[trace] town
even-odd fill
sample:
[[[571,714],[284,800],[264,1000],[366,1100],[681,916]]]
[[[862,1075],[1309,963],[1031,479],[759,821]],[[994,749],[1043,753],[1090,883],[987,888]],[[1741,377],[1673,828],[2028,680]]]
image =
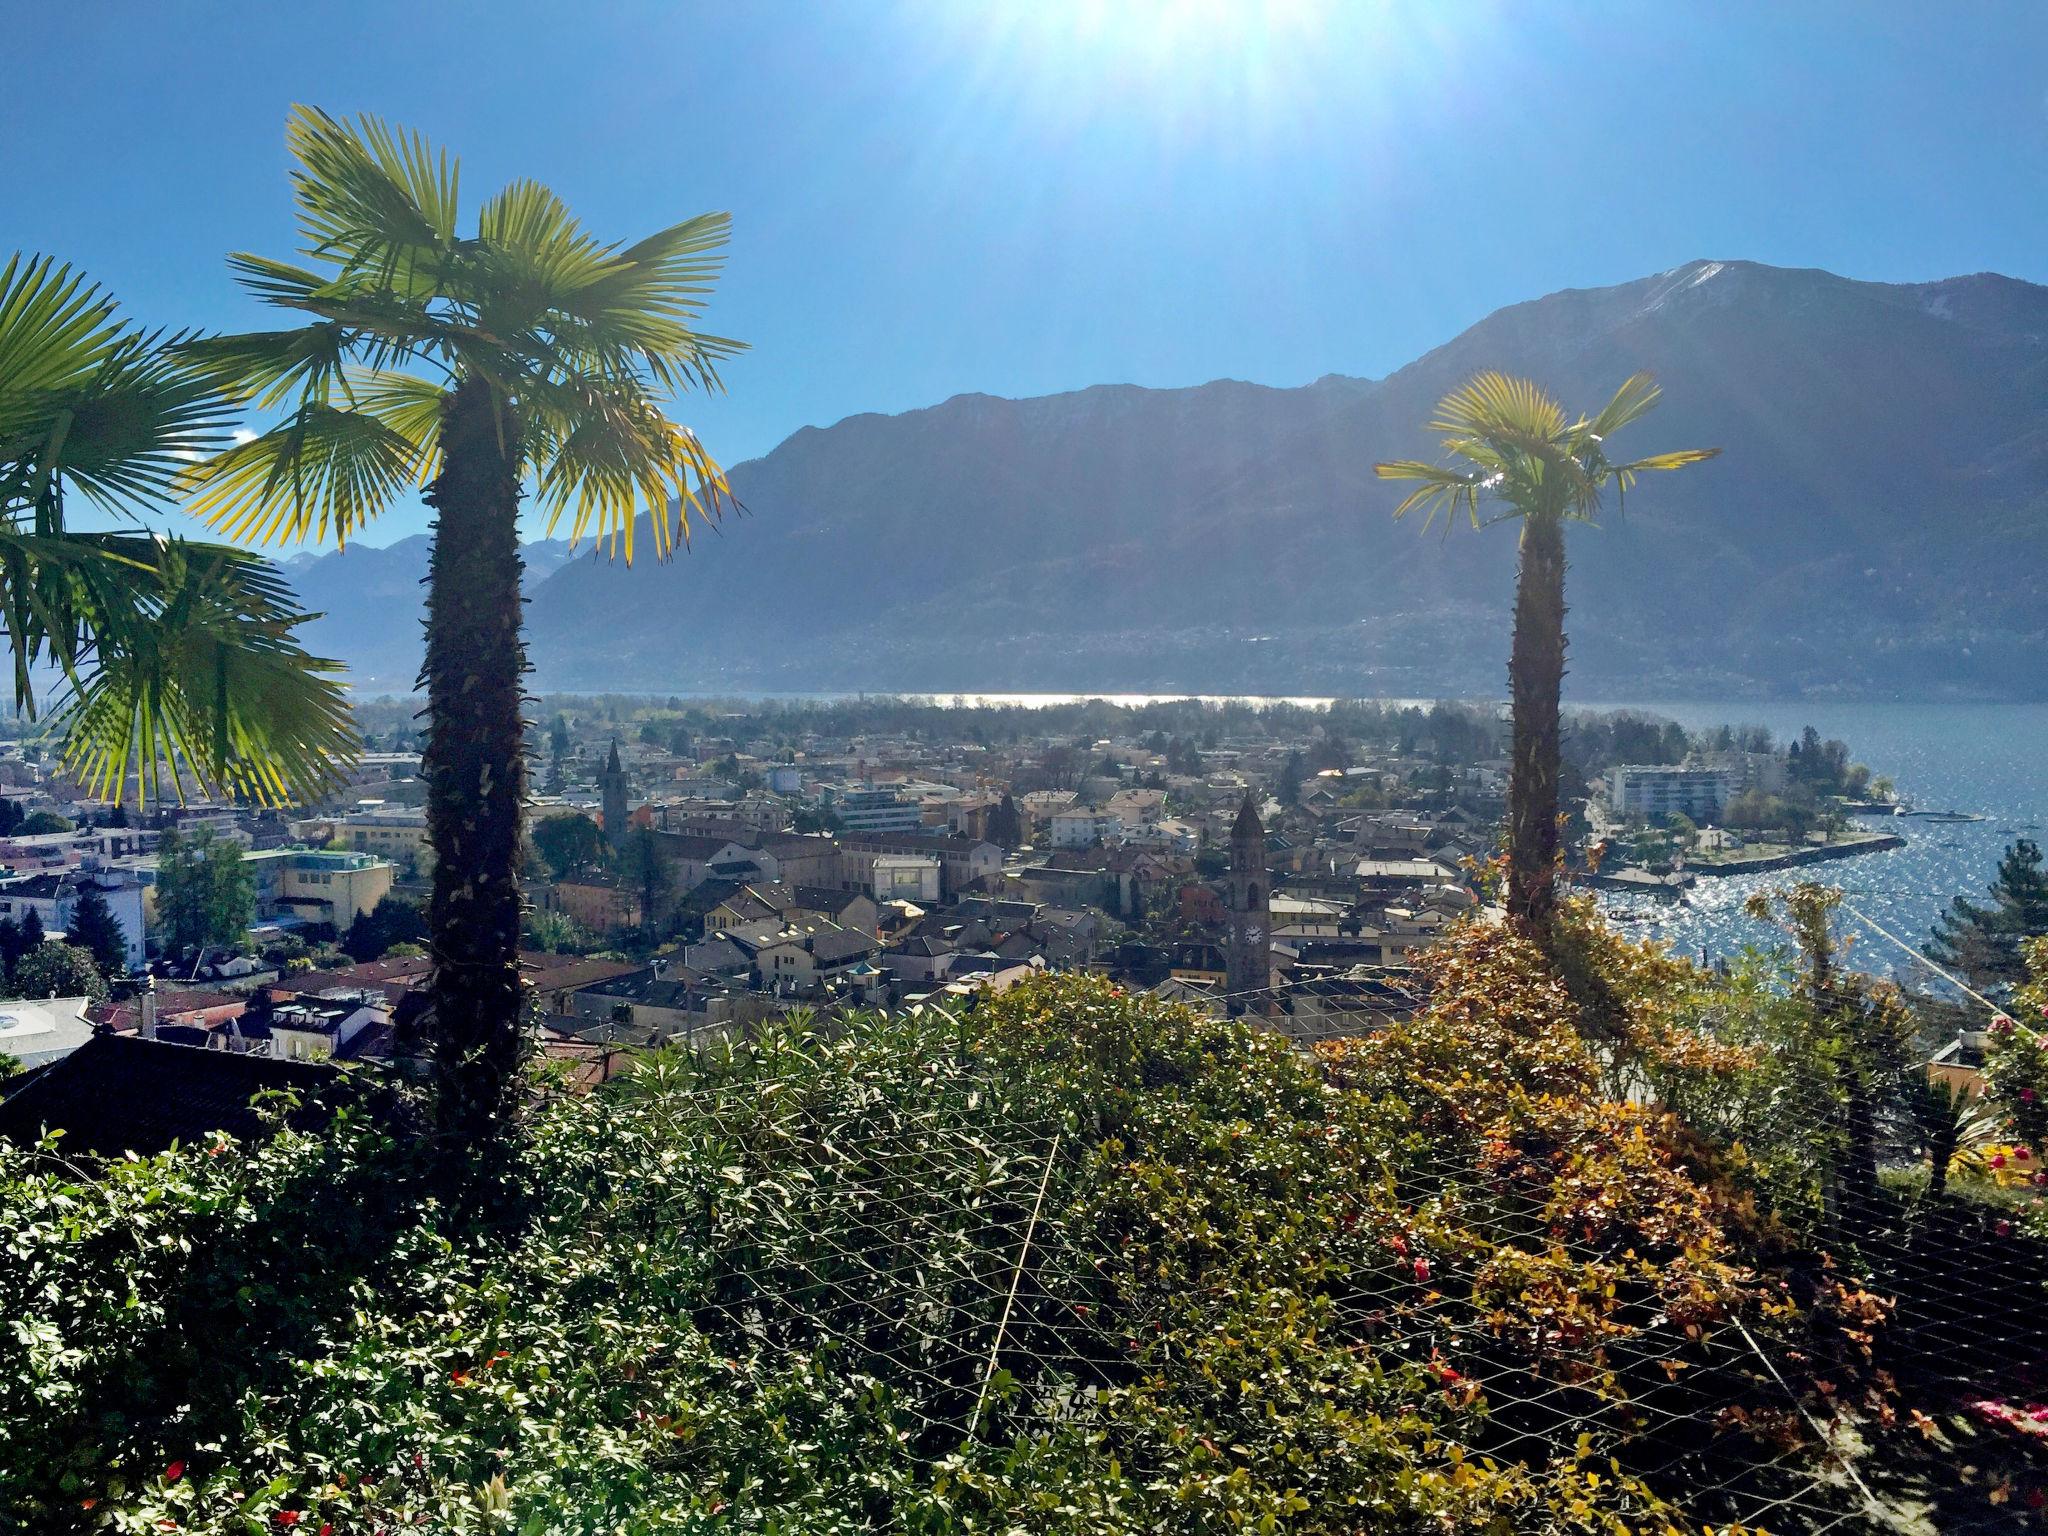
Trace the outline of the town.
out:
[[[0,255],[0,596],[15,705],[0,733],[0,1534],[923,1536],[2018,1536],[2048,1513],[2048,901],[2040,765],[2048,755],[2048,330],[2038,73],[2048,13],[2016,7],[1569,7],[1268,0],[462,7],[361,0],[353,7],[23,7],[0,105],[16,243]]]
[[[522,967],[534,989],[544,1052],[588,1082],[605,1080],[640,1050],[679,1043],[705,1049],[795,1010],[900,1009],[971,999],[1042,972],[1085,972],[1223,1017],[1247,1016],[1303,1041],[1341,1035],[1412,1013],[1423,995],[1412,961],[1462,916],[1486,920],[1509,769],[1501,711],[1492,705],[1163,701],[1132,707],[1093,701],[1033,708],[890,699],[774,705],[618,697],[544,699],[534,712]],[[285,812],[197,802],[136,816],[40,769],[31,744],[0,759],[0,950],[23,1000],[4,1046],[22,1065],[48,1065],[96,1032],[130,1034],[245,1056],[401,1063],[417,1055],[431,853],[408,709],[376,699],[360,707],[370,741],[326,803]],[[1847,809],[1892,809],[1889,785],[1813,732],[1778,747],[1754,726],[1689,734],[1670,721],[1620,711],[1576,717],[1570,747],[1579,878],[1597,889],[1665,894],[1749,850],[1790,863],[1898,841],[1843,833]]]

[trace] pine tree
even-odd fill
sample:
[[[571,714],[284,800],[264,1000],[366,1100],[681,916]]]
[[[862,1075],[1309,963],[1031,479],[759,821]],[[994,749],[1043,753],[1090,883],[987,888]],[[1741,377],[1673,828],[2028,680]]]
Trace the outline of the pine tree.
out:
[[[75,899],[67,933],[69,943],[88,951],[102,975],[117,976],[126,974],[128,949],[125,936],[104,894],[96,884],[84,885]]]
[[[1989,888],[1990,904],[1981,904],[1959,895],[1935,925],[1928,949],[1930,957],[1981,990],[2006,989],[2027,979],[2021,948],[2022,940],[2048,934],[2048,875],[2044,875],[2041,849],[2033,840],[2020,839],[2009,845],[2000,861],[1997,876]]]

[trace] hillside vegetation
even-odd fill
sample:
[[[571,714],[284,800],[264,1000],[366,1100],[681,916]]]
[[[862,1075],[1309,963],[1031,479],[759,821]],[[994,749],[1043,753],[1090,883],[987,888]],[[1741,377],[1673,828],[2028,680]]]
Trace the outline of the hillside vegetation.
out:
[[[53,1149],[1,1149],[0,1525],[40,1531],[739,1531],[1693,1531],[1770,1510],[1769,1529],[1807,1529],[1857,1509],[1821,1442],[1850,1430],[1882,1443],[1909,1411],[1889,1299],[1821,1239],[1816,1114],[1773,1120],[1794,1082],[1753,1043],[1796,1025],[1796,997],[1751,981],[1722,982],[1609,937],[1578,914],[1566,983],[1524,941],[1475,927],[1430,957],[1431,1005],[1410,1024],[1308,1055],[1253,1023],[1212,1021],[1078,977],[1025,985],[957,1017],[933,1011],[812,1032],[803,1020],[716,1061],[666,1055],[590,1097],[551,1091],[485,1203],[457,1215],[438,1204],[416,1148],[346,1114],[328,1131],[86,1168]],[[1645,1082],[1696,1126],[1643,1103]]]

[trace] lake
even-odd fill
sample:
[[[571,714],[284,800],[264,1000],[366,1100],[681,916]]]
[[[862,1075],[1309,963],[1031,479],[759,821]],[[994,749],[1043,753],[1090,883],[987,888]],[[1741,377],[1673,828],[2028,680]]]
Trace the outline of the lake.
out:
[[[1855,819],[1859,826],[1877,826],[1905,837],[1907,847],[1797,870],[1698,881],[1688,906],[1666,908],[1630,931],[1667,940],[1685,952],[1720,957],[1772,937],[1772,930],[1744,916],[1741,903],[1752,892],[1805,876],[1843,888],[1848,901],[1916,947],[1923,946],[1935,918],[1957,892],[1980,899],[2007,844],[2019,835],[2041,840],[2048,817],[2048,705],[1648,702],[1584,705],[1593,708],[1633,708],[1673,718],[1690,729],[1724,723],[1765,725],[1781,743],[1811,723],[1823,736],[1846,741],[1853,759],[1892,779],[1899,794],[1919,809],[1962,811],[1986,816],[1983,822],[1941,824],[1913,818]],[[1866,932],[1857,941],[1856,964],[1867,971],[1926,981],[1924,970],[1879,936]]]

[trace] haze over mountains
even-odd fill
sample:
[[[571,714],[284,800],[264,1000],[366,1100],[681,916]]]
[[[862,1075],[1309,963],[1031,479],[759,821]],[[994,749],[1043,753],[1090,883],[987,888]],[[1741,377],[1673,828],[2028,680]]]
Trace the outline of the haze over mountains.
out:
[[[1370,474],[1377,459],[1437,455],[1422,426],[1443,393],[1485,367],[1527,374],[1589,411],[1637,368],[1656,373],[1667,400],[1619,444],[1627,453],[1719,445],[1723,457],[1677,476],[1651,476],[1601,528],[1573,530],[1570,694],[1583,698],[1716,696],[2048,698],[2048,288],[1989,274],[1894,286],[1741,262],[1698,262],[1615,288],[1566,291],[1500,311],[1381,381],[1329,377],[1293,390],[1226,381],[1172,391],[1110,385],[1030,400],[964,395],[925,410],[804,429],[731,475],[748,511],[670,565],[623,566],[552,543],[529,548],[529,634],[538,687],[598,691],[1107,691],[1494,695],[1502,692],[1516,539],[1511,528],[1428,535],[1389,516],[1400,494]],[[308,605],[324,611],[308,643],[351,662],[366,690],[407,689],[415,675],[425,538],[290,563]]]

